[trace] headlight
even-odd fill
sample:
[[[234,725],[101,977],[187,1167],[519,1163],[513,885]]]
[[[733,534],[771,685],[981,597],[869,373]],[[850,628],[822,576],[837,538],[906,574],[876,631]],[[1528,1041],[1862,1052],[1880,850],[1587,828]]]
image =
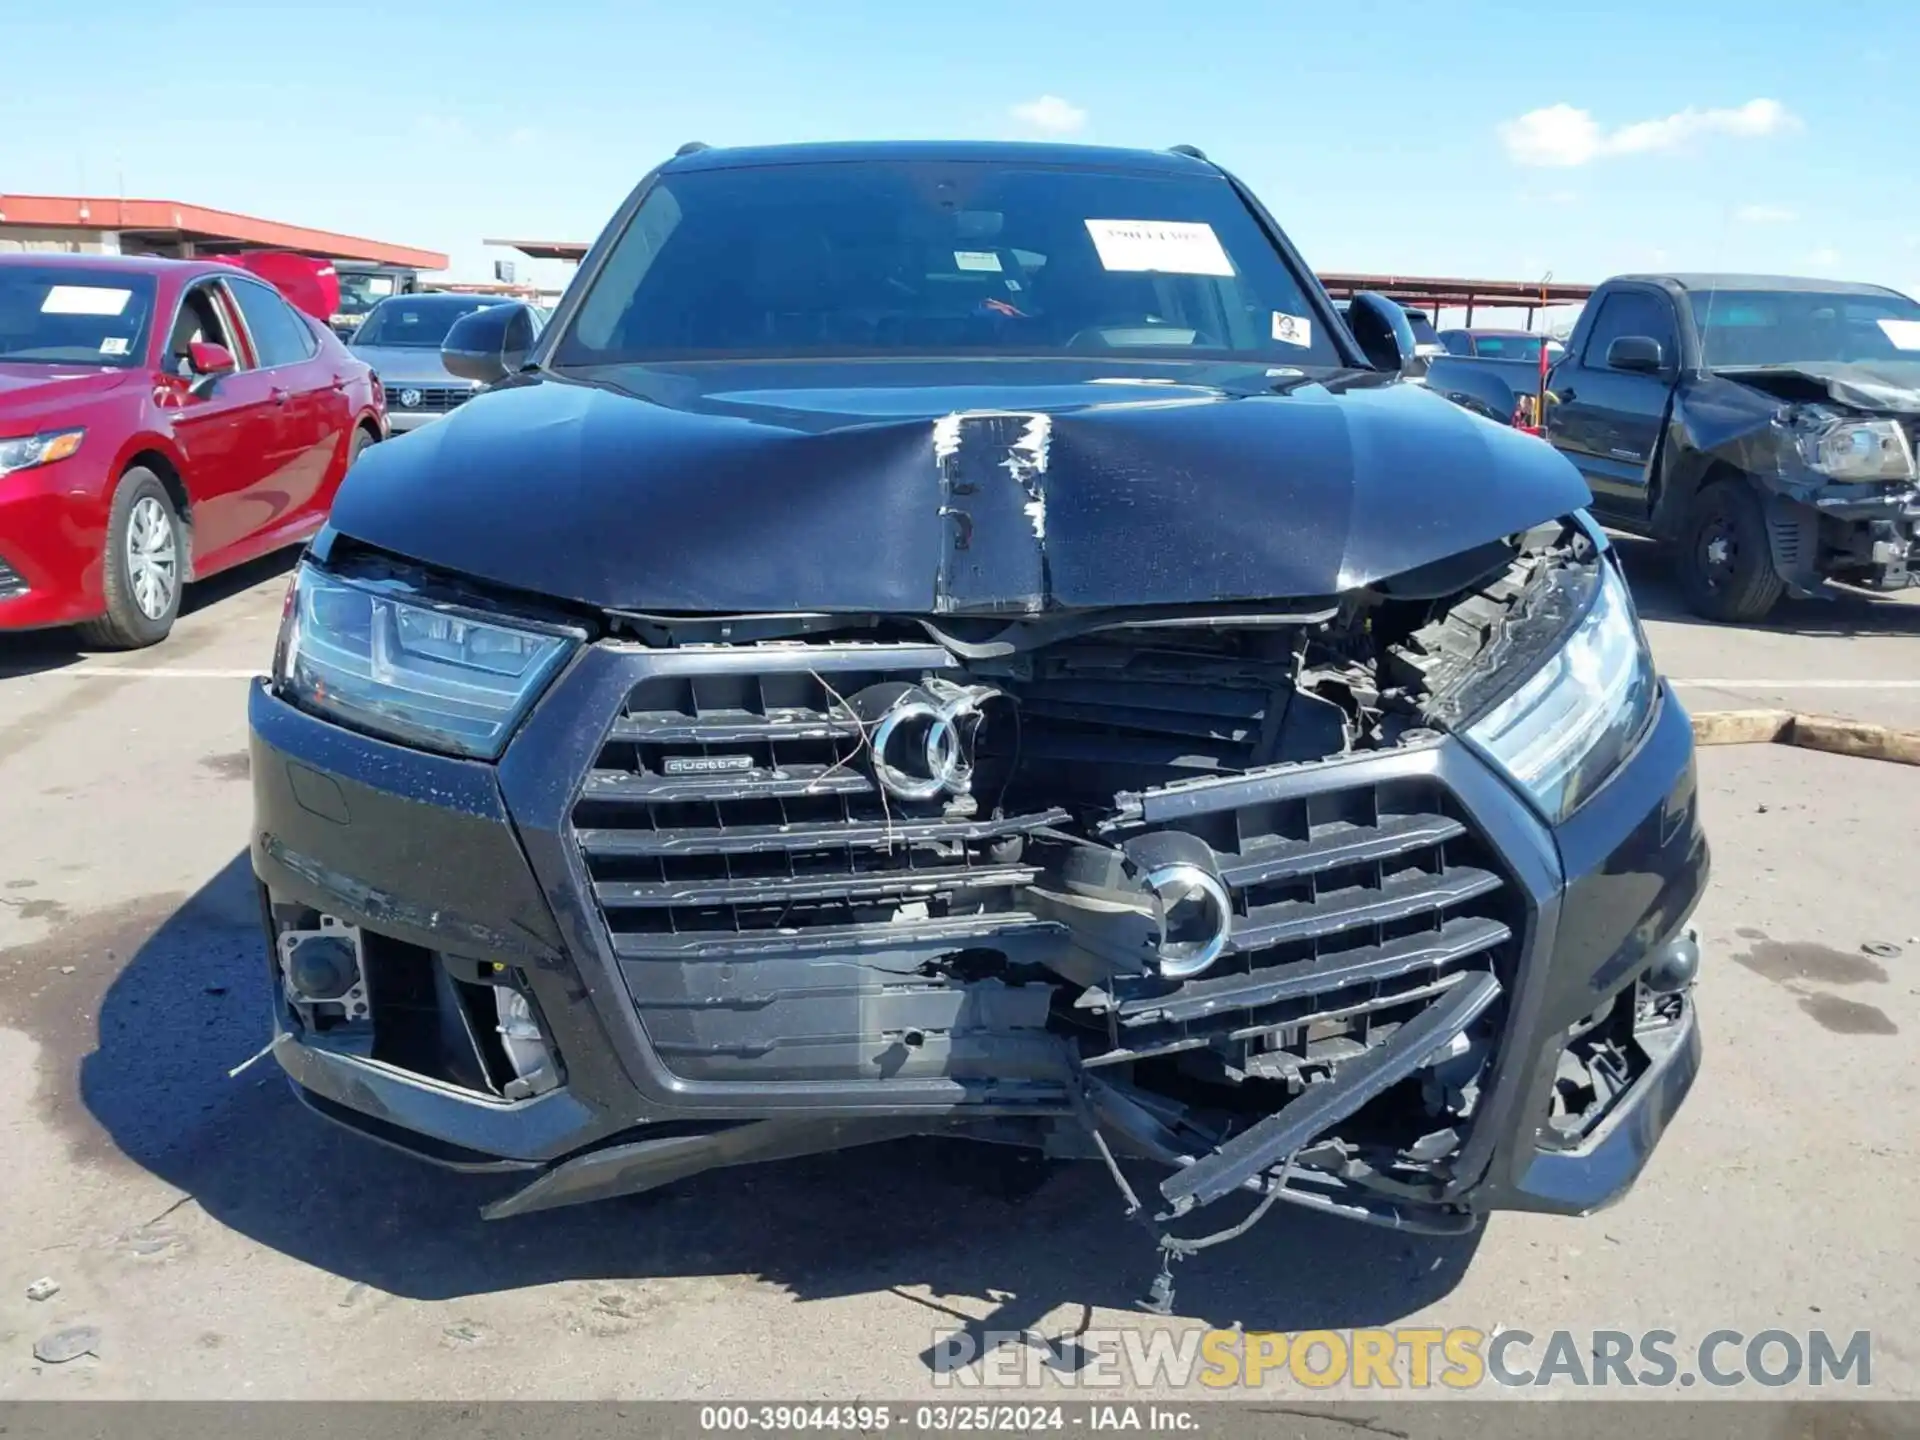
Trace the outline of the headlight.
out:
[[[498,757],[512,731],[584,635],[581,631],[529,621],[510,621],[431,598],[396,580],[345,579],[303,563],[296,573],[275,665],[275,690],[307,710],[369,732],[428,749],[484,758]]]
[[[1623,582],[1612,565],[1601,560],[1597,584],[1590,585],[1591,602],[1557,647],[1516,690],[1466,726],[1465,736],[1530,795],[1549,819],[1557,823],[1573,812],[1614,771],[1640,735],[1654,702],[1655,682],[1650,658]]]
[[[69,457],[79,449],[84,433],[82,427],[45,432],[33,436],[0,440],[0,476]]]
[[[1858,420],[1835,419],[1811,423],[1802,428],[1797,438],[1802,461],[1815,471],[1841,481],[1903,481],[1915,479],[1915,459],[1909,439],[1899,422],[1884,419]]]

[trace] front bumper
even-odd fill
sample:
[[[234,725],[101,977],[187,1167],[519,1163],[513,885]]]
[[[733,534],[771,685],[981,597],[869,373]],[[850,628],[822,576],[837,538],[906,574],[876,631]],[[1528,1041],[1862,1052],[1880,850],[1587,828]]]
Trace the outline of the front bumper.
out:
[[[71,458],[0,477],[0,631],[31,629],[76,623],[96,617],[103,609],[102,573],[107,516],[106,479],[91,468],[91,458],[85,449]]]
[[[649,669],[673,663],[636,647],[596,646],[581,655],[542,701],[498,765],[425,755],[350,732],[294,709],[257,685],[250,702],[256,817],[252,854],[270,917],[292,905],[332,915],[401,945],[508,968],[525,984],[564,1067],[564,1086],[524,1100],[486,1094],[305,1033],[281,1006],[274,1054],[317,1109],[378,1139],[456,1168],[539,1172],[498,1214],[647,1187],[709,1164],[831,1148],[909,1133],[975,1133],[1036,1141],[1051,1127],[1072,1127],[1083,1101],[1069,1084],[1037,1071],[1006,1080],[904,1069],[892,1077],[758,1073],[746,1062],[704,1070],[661,1053],[602,920],[571,816],[613,717]],[[1297,768],[1263,782],[1277,795],[1366,785],[1433,784],[1449,791],[1498,855],[1517,898],[1517,961],[1505,998],[1504,1036],[1444,1206],[1454,1220],[1505,1207],[1580,1214],[1610,1203],[1634,1181],[1698,1069],[1699,1039],[1690,997],[1678,996],[1648,1062],[1586,1129],[1555,1131],[1550,1113],[1562,1054],[1599,1012],[1631,1010],[1643,977],[1682,930],[1704,887],[1709,857],[1699,821],[1690,723],[1670,691],[1636,752],[1600,792],[1558,831],[1545,827],[1498,776],[1456,740]],[[655,1031],[668,1024],[673,1002],[654,997]]]

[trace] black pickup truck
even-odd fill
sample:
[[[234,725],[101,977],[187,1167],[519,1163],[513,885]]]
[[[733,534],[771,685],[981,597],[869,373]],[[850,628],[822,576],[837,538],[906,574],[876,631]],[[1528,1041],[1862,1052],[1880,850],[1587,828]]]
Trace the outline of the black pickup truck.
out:
[[[1920,304],[1884,287],[1783,277],[1687,274],[1618,276],[1596,289],[1545,388],[1544,436],[1579,468],[1594,494],[1594,512],[1612,526],[1669,542],[1689,604],[1707,618],[1745,622],[1763,618],[1786,590],[1815,593],[1828,578],[1890,590],[1908,584],[1920,511],[1914,452],[1920,439]],[[1530,377],[1504,374],[1515,367],[1449,357],[1429,371],[1430,387],[1492,418],[1509,418]],[[1512,397],[1487,391],[1512,383]]]

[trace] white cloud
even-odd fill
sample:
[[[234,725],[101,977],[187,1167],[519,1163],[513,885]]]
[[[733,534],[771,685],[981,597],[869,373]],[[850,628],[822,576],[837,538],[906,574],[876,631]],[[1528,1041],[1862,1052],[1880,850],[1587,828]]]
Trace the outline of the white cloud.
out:
[[[1744,224],[1780,224],[1791,223],[1798,218],[1796,212],[1784,207],[1767,204],[1750,204],[1739,207],[1735,212],[1735,219]]]
[[[1829,269],[1839,266],[1842,257],[1839,251],[1831,246],[1824,246],[1811,251],[1806,258],[1806,263],[1817,268]]]
[[[1497,127],[1509,157],[1518,164],[1545,167],[1577,167],[1602,158],[1673,150],[1703,136],[1718,135],[1752,138],[1782,133],[1799,128],[1800,121],[1775,100],[1761,98],[1733,108],[1700,110],[1692,107],[1662,118],[1637,121],[1606,130],[1588,111],[1563,102],[1526,113]]]
[[[1033,100],[1014,105],[1010,110],[1010,115],[1028,129],[1047,135],[1064,135],[1076,133],[1085,128],[1089,117],[1086,111],[1055,95],[1045,94]]]

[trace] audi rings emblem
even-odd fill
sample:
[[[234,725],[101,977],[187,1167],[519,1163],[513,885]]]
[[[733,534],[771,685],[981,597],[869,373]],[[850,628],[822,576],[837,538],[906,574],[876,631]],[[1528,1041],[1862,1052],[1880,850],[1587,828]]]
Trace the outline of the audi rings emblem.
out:
[[[902,800],[923,801],[943,795],[960,796],[969,792],[973,776],[974,739],[982,717],[982,707],[1001,692],[982,686],[965,689],[942,685],[938,692],[917,686],[891,705],[872,728],[870,738],[874,775],[886,791]]]

